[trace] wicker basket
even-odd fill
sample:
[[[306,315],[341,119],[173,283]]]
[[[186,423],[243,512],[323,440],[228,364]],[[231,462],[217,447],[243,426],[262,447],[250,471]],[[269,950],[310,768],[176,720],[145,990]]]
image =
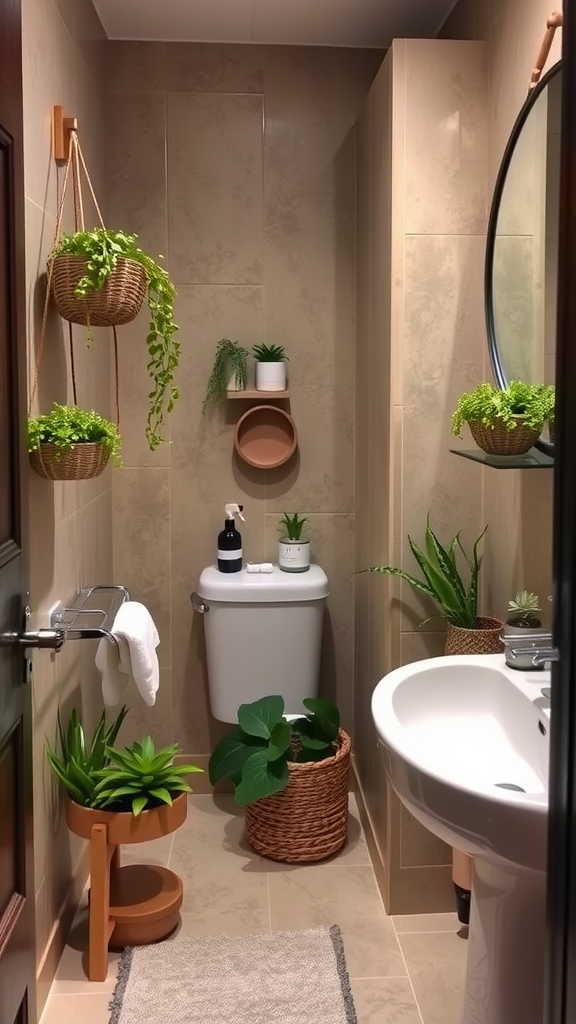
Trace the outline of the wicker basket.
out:
[[[143,267],[136,261],[121,257],[101,290],[92,290],[86,298],[80,298],[74,293],[79,281],[86,273],[88,258],[74,255],[61,255],[54,259],[52,279],[52,292],[56,308],[62,317],[72,323],[98,327],[119,326],[134,320],[141,308],[147,291],[147,279]]]
[[[445,655],[480,655],[501,653],[504,649],[501,636],[504,626],[503,622],[498,619],[490,617],[477,617],[478,629],[469,629],[458,627],[448,623],[445,650]]]
[[[287,788],[282,792],[249,805],[246,810],[246,837],[251,846],[261,855],[273,860],[291,863],[319,861],[340,850],[346,841],[348,825],[348,781],[351,748],[350,737],[340,729],[335,756],[319,762],[303,763],[289,763],[290,780]]]
[[[41,444],[40,448],[30,453],[30,462],[34,471],[41,477],[52,480],[81,480],[94,478],[100,475],[106,467],[110,457],[110,453],[104,444],[87,442],[77,444],[72,448],[65,450],[52,444]]]
[[[527,453],[540,436],[541,428],[534,428],[527,426],[522,417],[516,417],[516,427],[509,431],[499,417],[493,421],[493,428],[487,427],[480,421],[472,421],[468,424],[473,438],[477,445],[488,454],[504,456],[520,455]]]

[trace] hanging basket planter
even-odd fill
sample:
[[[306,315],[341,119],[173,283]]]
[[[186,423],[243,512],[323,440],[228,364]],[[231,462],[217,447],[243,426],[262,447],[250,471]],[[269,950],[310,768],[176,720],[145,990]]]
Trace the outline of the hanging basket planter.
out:
[[[495,418],[491,427],[486,427],[481,421],[469,421],[469,426],[473,439],[480,448],[489,454],[506,456],[526,454],[538,439],[541,432],[541,427],[537,428],[530,427],[521,416],[515,417],[516,425],[512,430],[508,429],[501,419]]]
[[[147,290],[147,278],[143,267],[136,260],[120,257],[102,288],[90,291],[82,298],[75,293],[79,283],[86,276],[88,259],[82,256],[64,254],[54,257],[52,273],[52,296],[59,314],[68,321],[79,325],[99,327],[121,326],[134,320],[141,309]]]
[[[110,451],[105,444],[97,442],[77,443],[68,449],[47,443],[40,444],[39,448],[31,452],[29,456],[32,468],[38,475],[46,479],[57,481],[85,480],[97,477],[103,473],[110,459]]]

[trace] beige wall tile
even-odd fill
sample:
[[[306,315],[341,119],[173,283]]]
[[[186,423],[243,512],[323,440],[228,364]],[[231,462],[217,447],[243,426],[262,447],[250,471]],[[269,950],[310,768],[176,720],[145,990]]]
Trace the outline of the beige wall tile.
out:
[[[173,278],[176,284],[199,284],[204,283],[245,284],[262,282],[262,127],[263,117],[262,98],[258,96],[202,93],[169,93],[167,109],[168,186],[170,255]]]
[[[425,867],[433,865],[452,865],[452,853],[451,848],[422,826],[403,806],[401,812],[401,838],[400,861],[402,867]]]
[[[166,89],[170,92],[226,93],[263,93],[264,48],[259,46],[212,43],[168,43],[166,47]]]
[[[445,640],[445,632],[436,632],[421,630],[413,632],[402,632],[401,637],[401,664],[406,665],[423,659],[442,656],[444,652]],[[437,629],[439,623],[435,623]]]
[[[166,44],[161,42],[109,41],[107,48],[108,91],[114,93],[121,92],[140,93],[166,91]]]

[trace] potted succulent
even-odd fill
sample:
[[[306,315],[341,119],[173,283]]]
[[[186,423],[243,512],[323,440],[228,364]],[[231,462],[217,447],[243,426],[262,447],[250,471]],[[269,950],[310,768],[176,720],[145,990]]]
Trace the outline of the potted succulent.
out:
[[[280,345],[256,344],[252,349],[256,362],[256,389],[262,391],[277,392],[286,390],[286,361],[288,361],[284,347]]]
[[[249,704],[241,705],[238,711],[238,727],[219,741],[210,759],[209,774],[212,785],[227,777],[234,783],[236,804],[246,807],[246,837],[257,853],[272,859],[290,862],[314,861],[322,859],[339,850],[346,842],[348,815],[348,778],[350,763],[350,739],[340,727],[340,713],[334,703],[322,698],[309,698],[302,701],[308,715],[284,715],[284,699],[280,696],[268,696]]]
[[[538,596],[525,590],[517,592],[514,599],[509,601],[508,608],[508,616],[506,622],[506,633],[521,633],[526,630],[537,630],[542,628],[542,623],[540,618],[536,614],[540,609]]]
[[[228,391],[242,391],[246,389],[248,351],[241,346],[239,342],[224,338],[217,343],[214,362],[207,386],[202,409],[204,415],[210,403],[225,398]]]
[[[431,598],[441,609],[438,618],[444,618],[447,623],[445,654],[483,654],[498,653],[502,651],[501,632],[504,624],[498,619],[478,615],[478,578],[481,562],[478,556],[478,547],[486,532],[487,526],[473,544],[472,556],[468,556],[461,542],[459,532],[454,536],[447,547],[442,544],[431,528],[428,514],[425,537],[426,553],[422,550],[408,537],[410,548],[425,579],[419,579],[399,568],[388,566],[374,566],[365,571],[387,574],[399,577],[407,582],[416,590]],[[464,560],[468,579],[464,580],[459,567],[457,557],[458,551]],[[427,618],[421,625],[431,620]]]
[[[304,572],[310,568],[310,541],[301,537],[307,517],[302,517],[296,512],[291,515],[284,513],[278,527],[284,532],[279,542],[279,556],[278,560],[279,568],[287,572]]]
[[[513,380],[506,389],[501,390],[489,383],[481,383],[472,392],[461,395],[452,417],[452,433],[460,438],[463,424],[467,423],[477,445],[489,454],[506,456],[526,454],[541,434],[544,424],[553,414],[555,399],[555,388],[551,385],[532,385]]]
[[[173,309],[175,289],[166,270],[137,246],[137,235],[101,228],[62,234],[49,258],[48,264],[53,299],[60,314],[65,320],[87,326],[89,341],[93,326],[118,326],[133,320],[138,314],[146,294],[150,313],[149,329],[146,341],[149,359],[147,368],[152,381],[146,433],[150,449],[154,450],[164,439],[160,434],[166,415],[171,412],[178,397],[178,391],[174,384],[174,375],[180,359],[180,345],[175,336],[177,330]]]
[[[75,480],[92,478],[102,474],[111,457],[117,466],[121,464],[121,439],[116,426],[92,410],[87,411],[74,406],[54,404],[51,412],[29,420],[28,425],[28,446],[31,466],[38,475],[51,480]]]

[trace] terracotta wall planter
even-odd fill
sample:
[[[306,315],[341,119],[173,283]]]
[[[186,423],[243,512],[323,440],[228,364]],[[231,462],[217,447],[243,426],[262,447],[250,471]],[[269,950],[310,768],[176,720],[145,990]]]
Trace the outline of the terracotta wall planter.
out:
[[[504,625],[502,621],[496,618],[479,616],[477,620],[478,624],[478,629],[466,629],[448,624],[445,648],[445,655],[480,655],[500,653],[504,650],[501,635]]]
[[[91,839],[93,824],[106,824],[108,843],[115,846],[145,842],[160,838],[173,832],[183,824],[187,815],[187,796],[184,792],[176,798],[171,806],[165,805],[143,811],[137,818],[130,812],[114,812],[84,807],[68,799],[66,803],[66,820],[69,829],[82,838]]]

